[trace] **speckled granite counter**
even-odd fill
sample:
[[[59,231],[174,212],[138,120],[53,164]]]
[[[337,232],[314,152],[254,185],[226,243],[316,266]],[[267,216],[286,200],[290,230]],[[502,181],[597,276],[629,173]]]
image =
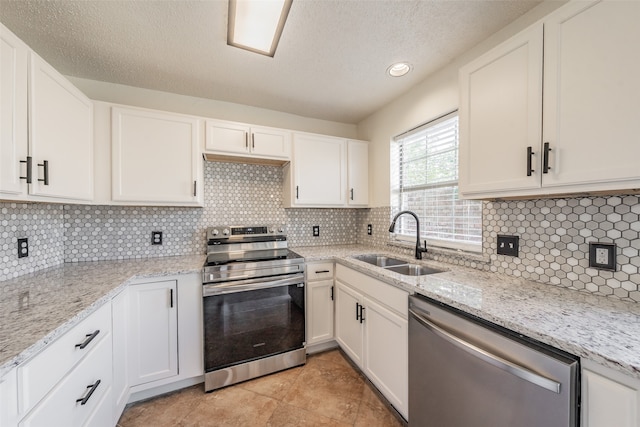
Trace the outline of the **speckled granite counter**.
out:
[[[22,362],[79,322],[120,292],[130,282],[134,279],[200,272],[204,263],[205,255],[197,255],[136,260],[95,262],[67,264],[51,268],[0,283],[0,377],[14,366]]]
[[[306,247],[292,248],[309,261],[315,261],[332,259],[339,263],[414,293],[421,294],[548,344],[615,369],[640,379],[640,304],[624,302],[558,287],[441,263],[425,261],[420,263],[447,271],[439,274],[416,277],[405,276],[359,261],[351,256],[367,253],[384,254],[414,262],[411,258],[364,246],[346,246]]]

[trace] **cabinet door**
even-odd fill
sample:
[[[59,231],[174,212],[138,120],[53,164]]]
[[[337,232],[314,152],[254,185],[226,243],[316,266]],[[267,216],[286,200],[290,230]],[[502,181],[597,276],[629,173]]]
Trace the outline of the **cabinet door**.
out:
[[[128,348],[129,306],[128,289],[126,289],[112,299],[112,329],[113,351],[113,386],[112,390],[113,398],[113,421],[112,425],[115,425],[123,411],[129,398],[129,376],[128,365],[129,353]]]
[[[347,154],[348,164],[347,168],[348,178],[348,205],[353,206],[368,206],[368,195],[369,191],[368,186],[368,143],[361,141],[350,141],[347,142]]]
[[[543,29],[542,24],[537,24],[497,47],[460,69],[460,84],[461,98],[459,114],[460,125],[459,164],[459,186],[464,196],[487,192],[498,195],[500,191],[536,188],[540,186],[540,159],[542,100],[542,51]],[[531,173],[528,177],[527,160],[527,146],[535,153],[531,157]]]
[[[327,279],[329,280],[311,281],[307,283],[307,335],[306,339],[307,345],[314,344],[330,340],[334,335],[334,288],[333,279]]]
[[[91,201],[93,196],[93,104],[87,97],[53,68],[34,53],[30,51],[29,60],[29,152],[33,159],[33,174],[30,194],[42,196]]]
[[[28,154],[27,125],[27,81],[28,47],[0,23],[0,193],[11,194],[19,194],[26,193],[27,187],[26,180],[20,180],[20,176],[26,176],[26,167],[20,167],[20,160],[25,161]]]
[[[335,285],[335,333],[336,339],[341,347],[358,366],[362,366],[363,346],[363,339],[362,324],[358,318],[357,320],[358,308],[362,300],[361,295],[349,287],[336,280]]]
[[[364,315],[364,371],[368,377],[385,396],[394,407],[407,419],[408,415],[408,321],[379,304],[365,297],[364,304],[365,308]]]
[[[637,380],[625,377],[620,373],[611,371],[585,360],[585,366],[582,370],[582,406],[583,414],[581,422],[584,427],[636,427],[640,426],[640,392]]]
[[[14,368],[0,378],[0,401],[2,405],[0,412],[0,427],[16,426],[18,415],[18,391],[16,369]]]
[[[116,201],[163,204],[196,205],[201,204],[202,184],[198,183],[202,161],[200,157],[200,121],[192,117],[148,110],[113,107],[112,112],[112,198]]]
[[[290,159],[291,155],[291,137],[290,132],[278,129],[258,127],[251,127],[251,139],[250,143],[251,147],[251,151],[253,155],[264,157],[284,159]]]
[[[176,297],[177,285],[176,281],[168,281],[134,285],[129,288],[130,307],[129,314],[129,355],[130,387],[177,375],[178,371],[177,346],[177,310]]]
[[[293,165],[294,175],[292,192],[293,204],[297,206],[345,206],[346,198],[346,158],[345,139],[333,138],[314,135],[294,134]]]
[[[210,151],[228,153],[245,154],[249,154],[249,133],[250,129],[248,125],[238,123],[214,120],[206,120],[206,139],[205,150]]]
[[[599,2],[572,2],[549,17],[545,22],[544,69],[544,141],[550,143],[550,172],[543,175],[543,186],[560,186],[592,183],[584,190],[637,188],[640,175],[638,161],[640,157],[638,99],[640,92],[640,49],[640,28],[637,21],[640,16],[640,1],[603,1]]]

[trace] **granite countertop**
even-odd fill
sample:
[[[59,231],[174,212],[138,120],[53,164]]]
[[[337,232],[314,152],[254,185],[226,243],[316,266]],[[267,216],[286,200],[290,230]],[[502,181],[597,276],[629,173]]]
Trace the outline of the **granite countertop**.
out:
[[[616,300],[551,285],[547,285],[518,278],[480,271],[463,267],[429,261],[420,261],[375,248],[356,245],[347,246],[301,247],[292,249],[309,261],[332,260],[413,293],[420,294],[460,309],[466,312],[568,352],[612,368],[640,379],[640,304]],[[412,263],[419,263],[446,271],[433,275],[411,277],[388,271],[353,258],[355,254],[374,253],[404,259]]]
[[[195,255],[133,260],[92,262],[65,264],[6,281],[0,283],[0,378],[13,367],[27,359],[75,325],[120,292],[131,281],[142,278],[201,272],[206,255]]]

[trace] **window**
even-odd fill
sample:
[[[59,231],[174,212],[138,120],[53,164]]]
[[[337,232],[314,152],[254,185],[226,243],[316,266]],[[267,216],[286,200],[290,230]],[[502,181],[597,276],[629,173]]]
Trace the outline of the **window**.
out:
[[[482,243],[482,203],[478,201],[463,200],[458,198],[458,114],[454,112],[419,127],[394,138],[391,147],[391,200],[392,216],[403,210],[413,211],[420,218],[421,240],[427,240],[428,245],[480,252]],[[402,215],[396,224],[395,235],[397,239],[415,242],[416,230],[415,220],[410,215]]]

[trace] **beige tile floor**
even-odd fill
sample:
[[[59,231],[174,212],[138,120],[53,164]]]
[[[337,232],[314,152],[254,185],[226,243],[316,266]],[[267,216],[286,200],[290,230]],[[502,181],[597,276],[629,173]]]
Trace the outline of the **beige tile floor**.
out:
[[[306,365],[242,383],[209,393],[204,393],[202,385],[193,386],[170,394],[132,405],[126,409],[118,423],[119,427],[210,426],[334,426],[399,427],[403,424],[380,399],[360,373],[355,370],[337,349],[308,357]]]

